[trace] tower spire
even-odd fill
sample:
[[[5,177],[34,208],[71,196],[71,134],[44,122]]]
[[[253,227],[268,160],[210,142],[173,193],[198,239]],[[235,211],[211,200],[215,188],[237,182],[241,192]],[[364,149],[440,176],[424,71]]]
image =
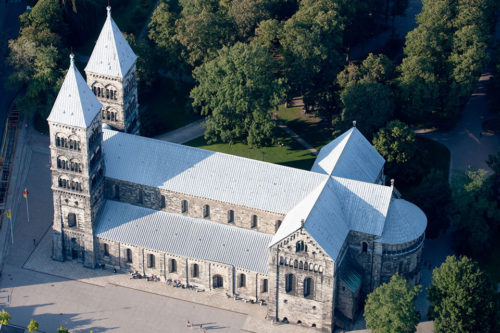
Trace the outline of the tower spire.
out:
[[[109,0],[108,2],[108,6],[106,7],[107,13],[107,17],[110,17],[111,15],[111,6],[109,4]]]
[[[74,55],[72,51],[69,56],[70,58],[70,68],[74,66]]]

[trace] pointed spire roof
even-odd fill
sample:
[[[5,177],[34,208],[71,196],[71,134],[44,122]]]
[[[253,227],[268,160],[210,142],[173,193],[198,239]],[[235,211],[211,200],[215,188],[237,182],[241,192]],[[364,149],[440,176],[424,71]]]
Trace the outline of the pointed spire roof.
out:
[[[111,7],[107,6],[107,17],[105,22],[84,72],[89,72],[113,76],[124,77],[136,61],[137,57],[133,51],[120,30],[114,21],[111,16]]]
[[[86,128],[90,125],[92,121],[100,112],[102,105],[97,99],[88,86],[80,73],[74,64],[74,57],[72,53],[70,56],[70,66],[50,114],[47,120],[58,123],[79,127]]]

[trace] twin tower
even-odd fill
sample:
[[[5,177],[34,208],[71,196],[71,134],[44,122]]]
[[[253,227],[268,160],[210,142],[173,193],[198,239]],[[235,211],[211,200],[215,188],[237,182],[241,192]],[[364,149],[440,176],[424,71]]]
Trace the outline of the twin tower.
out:
[[[70,66],[48,119],[50,135],[52,189],[54,198],[54,215],[53,228],[54,232],[52,258],[56,260],[77,259],[83,262],[85,266],[95,267],[95,247],[94,230],[98,214],[104,201],[103,188],[105,172],[104,154],[102,148],[103,136],[102,125],[106,124],[113,129],[133,134],[139,134],[139,128],[136,75],[136,62],[137,58],[111,16],[111,9],[108,5],[106,20],[85,70],[87,78],[86,83],[74,63],[74,55],[70,56]]]

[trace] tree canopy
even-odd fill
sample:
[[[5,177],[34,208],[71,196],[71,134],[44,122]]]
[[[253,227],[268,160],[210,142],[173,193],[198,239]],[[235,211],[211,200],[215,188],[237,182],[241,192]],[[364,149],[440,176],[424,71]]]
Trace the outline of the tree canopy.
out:
[[[414,333],[420,317],[413,302],[421,290],[421,286],[410,286],[403,277],[395,274],[389,282],[381,285],[368,295],[365,307],[365,312],[364,314],[367,328],[371,329],[373,333]]]
[[[225,47],[220,50],[216,58],[195,69],[193,73],[198,84],[191,92],[194,107],[199,108],[201,114],[206,116],[206,128],[205,137],[210,142],[218,140],[225,142],[240,140],[252,146],[259,146],[272,141],[274,125],[269,113],[272,108],[278,105],[281,95],[280,83],[274,76],[272,72],[272,57],[263,46],[256,44],[245,44],[237,42],[233,47]]]
[[[39,323],[34,320],[31,320],[28,325],[27,328],[29,332],[37,332],[39,327]]]
[[[459,257],[449,256],[441,266],[433,270],[431,286],[428,289],[428,298],[431,303],[429,314],[434,321],[435,333],[454,333],[458,332],[469,333],[482,332],[486,333],[491,332],[494,324],[495,312],[495,306],[493,298],[493,290],[487,277],[479,268],[477,263],[466,257]]]
[[[11,318],[10,314],[3,309],[0,312],[0,324],[3,325],[8,325],[11,319]]]

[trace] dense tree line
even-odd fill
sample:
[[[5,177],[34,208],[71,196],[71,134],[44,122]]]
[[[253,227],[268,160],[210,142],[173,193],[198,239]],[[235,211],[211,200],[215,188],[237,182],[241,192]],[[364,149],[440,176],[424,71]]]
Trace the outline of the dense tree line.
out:
[[[424,0],[421,13],[417,17],[418,26],[412,31],[408,33],[404,50],[405,56],[400,67],[401,74],[398,80],[401,115],[407,120],[413,123],[431,125],[443,125],[457,118],[461,107],[465,103],[473,89],[474,83],[488,59],[488,55],[486,50],[491,26],[490,16],[494,8],[494,0]]]

